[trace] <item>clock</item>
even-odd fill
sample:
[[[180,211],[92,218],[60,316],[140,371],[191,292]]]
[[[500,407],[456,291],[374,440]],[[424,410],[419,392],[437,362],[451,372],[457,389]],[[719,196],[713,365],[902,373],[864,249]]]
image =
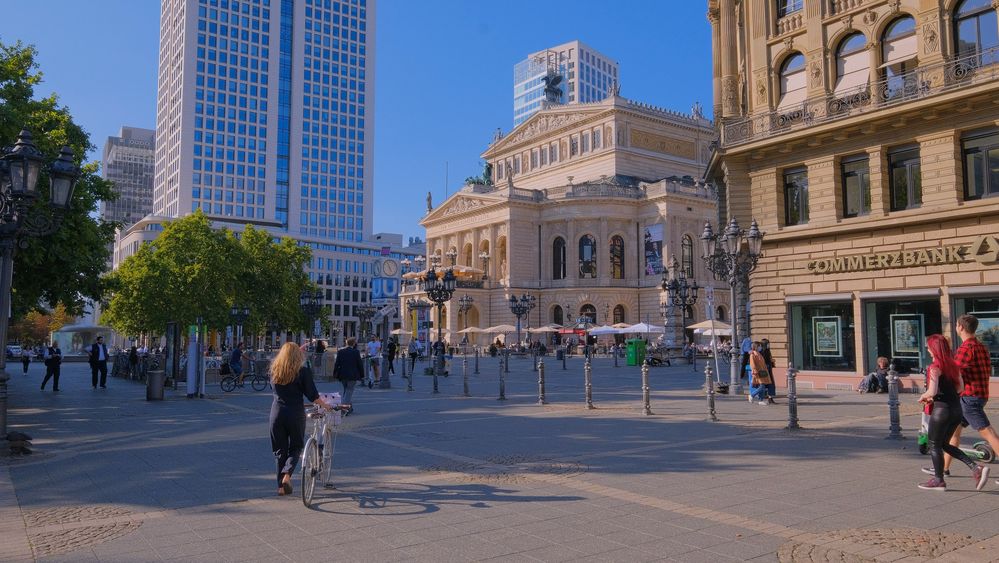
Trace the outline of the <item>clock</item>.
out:
[[[399,263],[392,259],[387,259],[382,261],[382,272],[384,276],[389,277],[394,277],[398,274],[399,270]]]

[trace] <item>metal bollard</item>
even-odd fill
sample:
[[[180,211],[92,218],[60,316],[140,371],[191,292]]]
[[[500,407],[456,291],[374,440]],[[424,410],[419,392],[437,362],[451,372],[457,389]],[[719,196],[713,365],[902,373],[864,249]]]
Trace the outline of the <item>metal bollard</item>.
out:
[[[643,411],[644,415],[651,415],[653,414],[651,410],[650,401],[649,372],[649,362],[646,360],[643,364],[641,370],[642,393],[643,401]]]
[[[616,348],[613,352],[614,360],[614,366],[615,368],[619,367],[618,360],[618,354]]]
[[[464,355],[462,361],[463,387],[463,396],[468,397],[470,396],[469,387],[468,372],[468,368],[467,355]]]
[[[532,347],[532,371],[537,371],[537,362],[538,358],[536,350]]]
[[[585,397],[586,409],[594,409],[592,398],[592,370],[589,357],[586,357],[584,364],[584,375]]]
[[[408,355],[405,354],[401,356],[402,362],[402,377],[405,378],[407,377],[406,366],[409,360]]]
[[[477,346],[475,349],[475,353],[474,358],[475,356],[474,367],[474,372],[475,376],[480,374],[479,367],[479,350]]]
[[[893,363],[889,365],[888,378],[888,399],[890,419],[890,425],[888,439],[900,440],[904,438],[901,431],[899,405],[899,379],[898,374]]]
[[[411,368],[408,378],[407,376],[407,392],[413,392],[413,380],[415,377],[416,371],[415,360]]]
[[[504,351],[504,355],[505,361],[504,360],[505,367],[504,369],[505,373],[509,373],[509,367],[510,349],[505,347]]]
[[[501,356],[499,359],[499,396],[497,400],[504,401],[506,400],[505,393],[505,383],[504,362]]]
[[[546,398],[545,379],[545,367],[543,357],[538,359],[537,370],[539,374],[538,384],[539,388],[539,395],[538,404],[543,405],[547,404]]]
[[[5,371],[0,371],[0,440],[4,439],[7,433],[8,384],[9,376]]]
[[[718,420],[716,415],[714,378],[712,369],[710,363],[705,362],[705,368],[704,372],[705,376],[705,390],[709,416],[708,421],[717,422]]]
[[[787,371],[788,394],[787,395],[789,416],[787,430],[799,430],[801,428],[798,422],[797,396],[796,391],[796,380],[797,370],[789,363]]]

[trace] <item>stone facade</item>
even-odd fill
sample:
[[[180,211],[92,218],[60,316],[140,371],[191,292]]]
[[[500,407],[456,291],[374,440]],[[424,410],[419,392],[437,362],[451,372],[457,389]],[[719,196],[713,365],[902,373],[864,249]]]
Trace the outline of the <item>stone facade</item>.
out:
[[[446,267],[449,250],[455,252],[457,265],[485,268],[485,281],[465,283],[454,295],[455,300],[465,293],[475,300],[465,319],[459,317],[455,307],[446,309],[444,327],[455,331],[472,326],[485,327],[516,322],[507,301],[511,295],[532,294],[538,304],[524,324],[534,327],[554,322],[565,324],[592,310],[599,324],[650,322],[660,324],[661,273],[646,273],[645,230],[650,227],[654,239],[662,228],[661,256],[682,258],[682,241],[686,236],[695,250],[705,221],[717,216],[716,193],[692,178],[699,174],[711,135],[711,123],[700,116],[683,115],[613,97],[599,103],[557,107],[540,112],[489,147],[482,157],[491,165],[493,184],[469,184],[427,214],[421,222],[427,230],[427,253],[442,255]],[[693,278],[703,285],[714,285],[701,260],[687,254]],[[693,311],[693,322],[707,318],[703,295]],[[727,295],[719,285],[718,301],[727,319]],[[559,239],[565,243],[564,259],[555,260]],[[580,241],[592,236],[593,253]],[[413,285],[401,301],[419,294]]]
[[[780,16],[766,0],[712,0],[708,2],[714,37],[716,104],[720,145],[707,172],[726,202],[722,213],[745,221],[754,216],[766,234],[762,258],[751,279],[752,337],[770,339],[780,375],[789,362],[801,368],[799,383],[821,387],[853,387],[879,356],[890,357],[907,375],[903,384],[910,389],[923,383],[916,370],[928,364],[922,338],[937,331],[956,339],[953,322],[963,312],[976,312],[983,322],[980,335],[999,362],[999,313],[999,267],[994,259],[999,231],[999,175],[993,182],[985,155],[999,139],[999,107],[994,102],[999,89],[998,46],[972,43],[960,36],[959,23],[973,20],[980,26],[996,26],[996,3],[971,10],[972,2],[924,0],[805,1],[801,10]],[[842,45],[857,33],[865,37],[867,74],[861,84],[845,91],[838,86],[861,57],[847,61]],[[784,65],[798,54],[804,56],[804,93],[792,103],[785,103],[795,79]]]

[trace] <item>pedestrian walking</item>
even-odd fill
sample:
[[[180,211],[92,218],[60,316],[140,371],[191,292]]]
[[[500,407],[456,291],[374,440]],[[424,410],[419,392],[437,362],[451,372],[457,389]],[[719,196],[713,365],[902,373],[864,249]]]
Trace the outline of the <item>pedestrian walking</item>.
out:
[[[21,360],[23,371],[23,375],[27,376],[31,359],[31,350],[26,347],[22,349],[21,356]]]
[[[108,352],[102,336],[98,336],[95,342],[90,346],[88,361],[91,369],[92,377],[92,387],[96,390],[99,382],[101,389],[106,389],[108,368],[107,370]],[[100,373],[100,377],[98,380],[98,373]]]
[[[352,397],[357,382],[364,379],[364,365],[359,351],[356,346],[356,338],[351,337],[346,340],[346,346],[338,350],[333,369],[333,377],[341,382],[343,389],[342,403],[351,404],[347,411],[347,415],[353,412]]]
[[[412,338],[408,345],[408,354],[410,359],[411,367],[411,372],[415,371],[415,364],[417,360],[421,355],[422,348],[420,343],[418,339]]]
[[[751,386],[750,401],[756,401],[761,405],[766,405],[770,403],[766,400],[767,394],[767,385],[774,383],[772,377],[769,371],[765,360],[760,351],[762,347],[761,342],[757,341],[751,344],[749,353],[748,365],[751,371]]]
[[[741,368],[742,378],[747,373],[746,368],[749,364],[750,358],[750,354],[754,347],[754,342],[747,336],[743,338],[740,348],[742,356],[741,357]]]
[[[128,354],[129,372],[129,379],[138,379],[138,368],[139,356],[137,347],[134,344],[130,349]]]
[[[53,380],[53,391],[58,393],[62,356],[62,350],[53,342],[48,346],[44,348],[44,363],[46,367],[46,374],[41,385],[41,389],[44,390],[46,385],[50,378]]]
[[[366,349],[368,360],[373,376],[374,383],[380,383],[380,372],[379,368],[380,360],[381,345],[376,336],[371,336],[367,345]],[[369,378],[367,387],[372,388],[373,384]]]
[[[775,404],[776,390],[776,386],[774,376],[774,362],[772,354],[770,350],[770,341],[764,337],[761,341],[760,353],[766,365],[766,369],[771,381],[765,384],[766,392],[766,400],[768,404]]]
[[[999,436],[991,424],[984,410],[989,398],[989,381],[992,371],[989,350],[975,337],[980,320],[972,315],[966,314],[959,317],[956,322],[956,333],[962,341],[955,354],[955,361],[960,368],[964,389],[960,396],[962,415],[962,422],[956,429],[950,441],[951,446],[959,447],[963,428],[969,426],[975,429],[991,446],[994,451],[999,452]],[[948,476],[952,457],[944,453],[944,474]]]
[[[398,352],[398,344],[395,338],[390,338],[386,347],[386,355],[388,364],[387,366],[386,373],[395,374],[394,367],[394,361]]]
[[[950,439],[961,422],[962,416],[960,395],[964,389],[960,367],[952,356],[949,344],[941,334],[934,334],[927,338],[926,346],[933,361],[928,369],[927,380],[927,390],[919,397],[919,402],[924,404],[930,416],[928,432],[928,445],[933,467],[933,476],[929,481],[918,485],[920,489],[927,490],[946,491],[946,483],[944,479],[944,451],[966,464],[972,471],[973,480],[977,490],[981,490],[988,478],[988,467],[976,464],[969,456],[956,446],[950,443]]]
[[[284,495],[293,493],[291,478],[304,446],[304,437],[306,430],[306,419],[303,398],[314,404],[326,409],[331,407],[320,397],[314,381],[311,369],[304,365],[304,355],[299,346],[292,342],[288,342],[281,348],[272,365],[271,374],[273,386],[273,399],[270,415],[270,436],[277,467],[278,495]]]

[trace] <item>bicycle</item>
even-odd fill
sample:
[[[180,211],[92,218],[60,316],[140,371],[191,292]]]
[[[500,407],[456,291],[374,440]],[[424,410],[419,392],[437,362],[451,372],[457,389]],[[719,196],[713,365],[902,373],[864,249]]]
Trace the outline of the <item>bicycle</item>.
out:
[[[324,399],[333,406],[330,412],[326,412],[320,407],[316,407],[309,410],[306,417],[313,421],[311,432],[303,449],[301,461],[302,469],[302,477],[301,486],[303,503],[307,508],[311,508],[317,477],[321,477],[324,488],[333,488],[331,478],[336,436],[335,427],[339,425],[342,419],[341,412],[346,411],[350,408],[350,404],[333,404],[340,400],[339,393],[324,395]]]
[[[237,387],[242,388],[248,378],[254,391],[262,391],[271,385],[268,377],[258,374],[239,376],[231,373],[222,378],[220,382],[220,386],[223,392],[231,392]]]

